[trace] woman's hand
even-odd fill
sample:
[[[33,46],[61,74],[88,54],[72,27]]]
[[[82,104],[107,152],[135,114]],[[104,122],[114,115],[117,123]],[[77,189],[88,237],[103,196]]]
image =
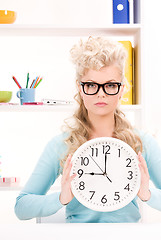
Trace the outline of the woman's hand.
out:
[[[151,193],[149,189],[149,179],[150,179],[148,170],[147,165],[145,160],[141,154],[141,152],[139,152],[138,155],[139,165],[141,176],[141,183],[140,188],[138,194],[137,194],[139,198],[143,201],[148,201],[150,199],[151,195]]]
[[[71,158],[73,156],[69,155],[66,161],[64,166],[63,173],[61,181],[61,193],[59,199],[61,203],[61,204],[65,205],[69,203],[73,198],[74,196],[71,190],[71,181],[75,178],[76,174],[75,174],[71,176],[70,177],[70,172],[72,167]]]

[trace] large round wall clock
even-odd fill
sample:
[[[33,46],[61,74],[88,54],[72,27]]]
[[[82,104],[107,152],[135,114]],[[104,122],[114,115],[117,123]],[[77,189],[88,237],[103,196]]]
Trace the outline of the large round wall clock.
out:
[[[72,159],[72,164],[71,175],[77,173],[76,177],[72,181],[71,185],[72,191],[77,200],[85,206],[93,210],[97,211],[108,212],[117,210],[125,206],[131,202],[136,196],[139,190],[140,184],[140,172],[138,164],[138,158],[136,153],[129,145],[122,141],[118,139],[109,137],[103,137],[90,140],[81,145],[74,153]]]

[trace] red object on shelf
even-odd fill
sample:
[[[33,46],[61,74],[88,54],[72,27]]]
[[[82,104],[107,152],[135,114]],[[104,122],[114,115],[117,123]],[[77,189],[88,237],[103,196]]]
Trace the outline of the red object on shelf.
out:
[[[18,186],[20,182],[20,178],[18,177],[1,177],[0,180],[0,187],[7,187],[12,186],[10,187],[17,186]]]

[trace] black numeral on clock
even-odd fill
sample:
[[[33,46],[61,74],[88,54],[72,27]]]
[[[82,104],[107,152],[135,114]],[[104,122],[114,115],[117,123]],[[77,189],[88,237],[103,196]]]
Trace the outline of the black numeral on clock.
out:
[[[130,188],[128,183],[127,186],[123,189],[130,191]]]
[[[82,176],[84,172],[82,169],[79,169],[77,172],[79,176],[79,178],[82,177]]]
[[[118,157],[122,156],[121,155],[121,149],[118,149]]]
[[[92,157],[96,156],[97,158],[98,154],[98,148],[92,148],[91,146],[92,153]]]
[[[128,171],[129,175],[130,176],[126,178],[130,180],[133,178],[133,172],[132,171]]]
[[[103,204],[107,203],[107,200],[106,195],[104,195],[101,200],[101,201]]]
[[[130,163],[131,165],[131,160],[132,159],[128,158],[125,160],[128,161],[128,165],[127,163],[126,167],[131,167]]]
[[[114,200],[118,201],[120,198],[119,192],[115,192],[115,196]]]
[[[88,191],[93,194],[91,195],[90,200],[92,199],[95,193],[95,191]]]
[[[103,154],[110,154],[110,151],[109,153],[110,149],[110,145],[103,145]]]
[[[79,188],[80,190],[84,190],[85,188],[85,184],[82,180],[79,184]]]
[[[88,157],[81,157],[81,165],[83,165],[87,166],[89,164],[89,160]]]

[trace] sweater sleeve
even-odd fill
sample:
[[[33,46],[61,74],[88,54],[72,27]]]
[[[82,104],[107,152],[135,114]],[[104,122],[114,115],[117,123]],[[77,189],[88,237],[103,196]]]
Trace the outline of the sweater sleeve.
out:
[[[63,144],[59,144],[55,138],[48,143],[37,164],[33,172],[25,186],[19,196],[17,197],[15,207],[15,213],[20,220],[25,220],[37,217],[42,217],[51,215],[57,212],[61,208],[63,207],[59,200],[60,192],[54,192],[50,194],[46,195],[47,192],[55,181],[58,176],[59,176],[61,168],[60,167],[59,153],[61,153],[65,150]]]
[[[149,135],[145,134],[145,136],[143,139],[143,143],[145,152],[145,159],[147,163],[150,179],[153,183],[156,186],[152,188],[150,188],[151,194],[151,198],[146,203],[153,208],[154,208],[161,211],[161,149],[158,143],[155,138]]]

